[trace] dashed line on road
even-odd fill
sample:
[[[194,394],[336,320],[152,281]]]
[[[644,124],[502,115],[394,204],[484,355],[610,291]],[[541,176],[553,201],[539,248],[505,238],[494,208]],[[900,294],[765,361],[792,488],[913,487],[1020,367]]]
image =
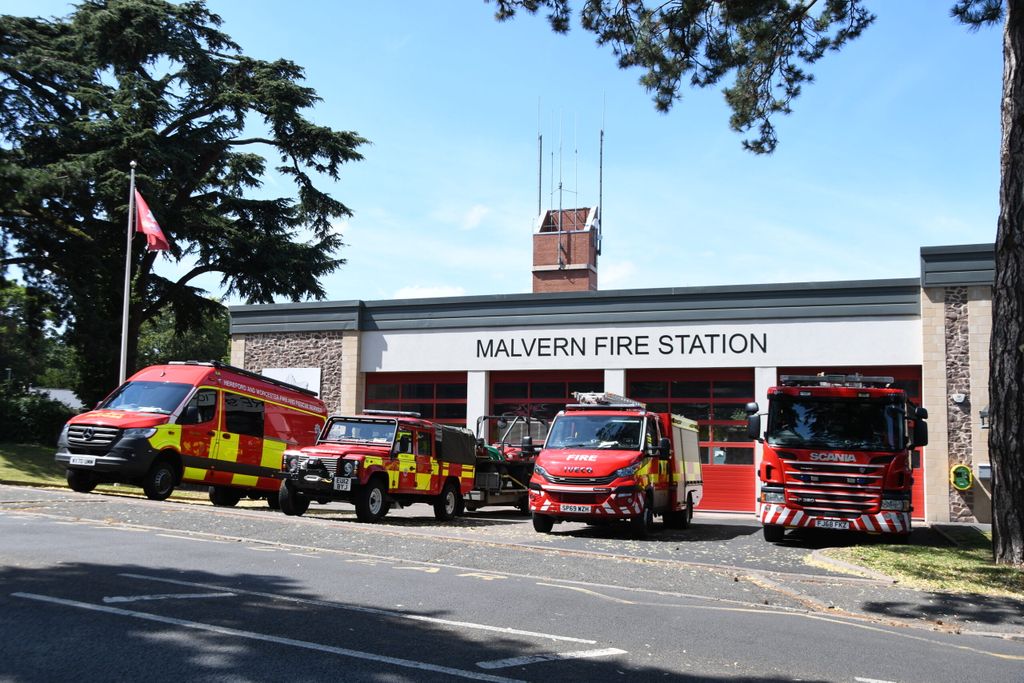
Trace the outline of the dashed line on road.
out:
[[[10,596],[68,607],[93,611],[176,626],[183,628],[270,643],[381,663],[393,666],[450,675],[461,678],[498,683],[523,683],[513,679],[417,661],[366,652],[306,641],[209,624],[120,608],[81,602],[32,593],[15,592]]]
[[[478,667],[489,670],[527,665],[542,662],[611,656],[628,653],[627,651],[616,648],[606,648],[602,649],[555,653],[517,657],[497,660],[484,661],[475,663]]]
[[[193,536],[186,536],[180,535],[160,533],[156,536],[175,539],[217,544],[225,544],[228,542],[219,540],[200,538]]]

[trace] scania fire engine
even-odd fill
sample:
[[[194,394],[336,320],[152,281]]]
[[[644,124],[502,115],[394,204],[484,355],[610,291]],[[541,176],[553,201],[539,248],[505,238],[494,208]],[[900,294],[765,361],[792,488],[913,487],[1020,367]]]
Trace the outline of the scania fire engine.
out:
[[[683,528],[689,526],[695,505],[700,502],[703,491],[696,422],[676,415],[648,411],[643,403],[610,393],[574,393],[578,403],[567,407],[554,418],[543,449],[537,458],[529,487],[529,503],[535,531],[549,533],[556,522],[567,521],[595,523],[628,520],[634,536],[642,538],[650,531],[655,515],[660,515],[668,527]]]
[[[903,389],[893,387],[894,378],[838,375],[781,375],[779,386],[768,389],[767,426],[762,440],[760,407],[755,403],[747,404],[749,436],[763,443],[763,456],[758,472],[760,481],[759,512],[765,541],[781,542],[786,529],[804,527],[895,534],[898,541],[906,540],[911,530],[912,451],[927,444],[926,409],[912,405]]]

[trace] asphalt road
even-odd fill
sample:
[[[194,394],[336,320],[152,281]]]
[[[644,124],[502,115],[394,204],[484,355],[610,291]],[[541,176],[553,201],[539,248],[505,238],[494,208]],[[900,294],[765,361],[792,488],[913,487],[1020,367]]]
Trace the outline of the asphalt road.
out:
[[[548,536],[535,534],[527,518],[499,509],[479,512],[447,525],[433,521],[429,506],[410,506],[377,525],[354,524],[350,507],[335,504],[298,519],[264,509],[219,509],[208,506],[0,486],[0,680],[340,680],[365,681],[482,680],[595,680],[1024,681],[1024,642],[950,632],[931,623],[824,608],[817,592],[836,596],[885,590],[877,583],[804,564],[808,542],[769,546],[749,519],[699,516],[691,530],[659,533],[641,543],[609,530],[564,525]]]

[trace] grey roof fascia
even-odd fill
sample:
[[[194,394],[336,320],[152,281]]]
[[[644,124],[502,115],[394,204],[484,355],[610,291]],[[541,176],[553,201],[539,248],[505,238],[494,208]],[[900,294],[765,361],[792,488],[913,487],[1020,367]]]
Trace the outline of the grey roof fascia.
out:
[[[975,285],[992,285],[994,281],[995,257],[995,249],[993,244],[962,245],[921,248],[921,277],[922,287],[962,286]]]
[[[357,300],[331,302],[306,302],[233,306],[229,307],[231,321],[230,334],[245,334],[269,332],[277,332],[359,330],[362,302]]]

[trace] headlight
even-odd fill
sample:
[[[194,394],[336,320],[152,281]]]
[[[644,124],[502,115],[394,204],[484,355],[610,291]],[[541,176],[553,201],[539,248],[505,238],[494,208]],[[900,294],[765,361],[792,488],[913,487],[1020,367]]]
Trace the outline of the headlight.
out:
[[[883,499],[881,505],[881,510],[888,510],[901,511],[905,512],[910,510],[910,501],[905,499],[897,498],[893,498],[891,499]]]
[[[615,475],[617,477],[626,477],[634,475],[640,467],[640,463],[634,463],[630,465],[616,470]]]
[[[62,442],[66,441],[68,434],[69,428],[69,424],[65,424],[60,433],[58,438],[58,442]]]
[[[785,497],[784,492],[778,491],[762,491],[762,502],[767,503],[781,504],[785,503]]]
[[[157,433],[157,427],[150,427],[148,428],[133,428],[125,429],[123,433],[123,438],[147,438],[151,437]]]
[[[550,477],[547,471],[541,466],[535,464],[534,469],[536,473],[540,474],[543,478],[549,479]]]
[[[342,467],[342,475],[346,477],[353,477],[357,469],[358,464],[354,461],[344,461]]]

